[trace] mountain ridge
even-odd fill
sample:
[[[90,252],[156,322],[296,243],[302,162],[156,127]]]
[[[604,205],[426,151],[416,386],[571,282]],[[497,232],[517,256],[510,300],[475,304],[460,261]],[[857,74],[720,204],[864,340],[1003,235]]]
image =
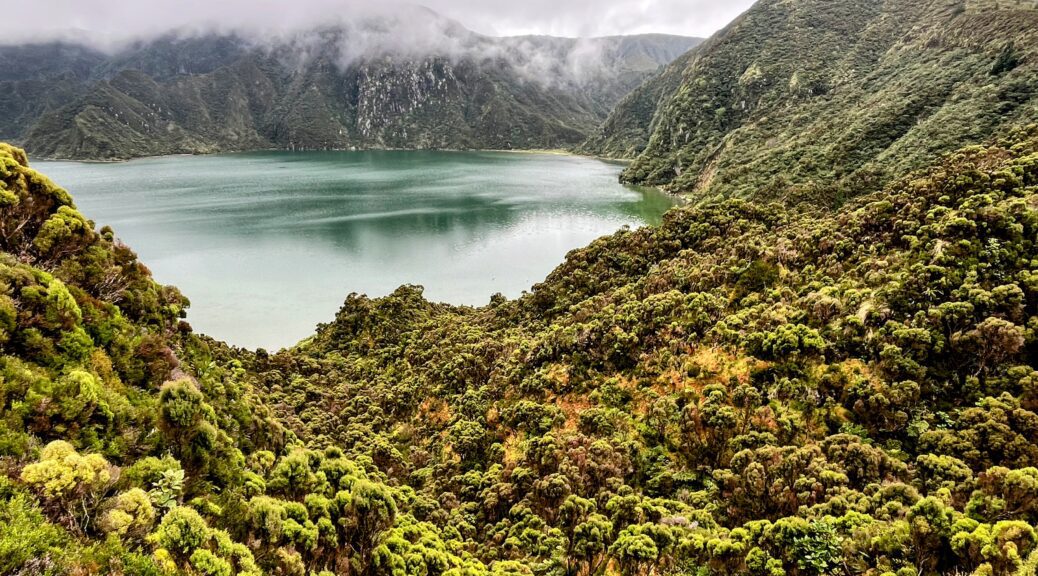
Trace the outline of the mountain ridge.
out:
[[[871,3],[763,0],[697,48],[683,70],[671,69],[669,83],[655,98],[662,104],[650,117],[638,98],[622,103],[605,124],[606,132],[592,137],[583,150],[630,157],[638,151],[624,181],[657,186],[698,199],[731,197],[796,198],[812,203],[833,204],[907,170],[922,167],[941,154],[997,133],[1004,125],[1023,125],[1038,113],[1038,37],[1038,4],[1028,0],[998,3],[981,0],[930,0],[921,3],[895,0]],[[648,117],[653,129],[647,138],[630,124],[645,126]],[[623,141],[626,129],[634,140]]]
[[[83,47],[55,44],[34,47],[0,47],[0,61],[39,59],[38,66],[0,64],[0,81],[9,97],[0,97],[0,136],[20,142],[40,158],[121,159],[137,156],[259,149],[443,148],[464,149],[553,149],[577,145],[605,116],[617,100],[698,40],[666,35],[585,39],[538,37],[493,38],[475,34],[450,21],[403,21],[322,28],[274,39],[265,46],[237,36],[166,37],[132,46],[111,56]],[[398,26],[403,36],[414,26],[419,38],[411,48],[396,38]]]

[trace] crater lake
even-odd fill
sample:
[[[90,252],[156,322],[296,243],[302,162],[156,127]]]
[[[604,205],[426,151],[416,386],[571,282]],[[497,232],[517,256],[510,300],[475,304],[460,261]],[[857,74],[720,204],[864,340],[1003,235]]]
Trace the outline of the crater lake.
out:
[[[541,153],[396,151],[363,152],[271,152],[150,158],[118,163],[36,162],[32,164],[72,193],[80,210],[98,226],[112,226],[117,237],[134,248],[161,283],[177,285],[192,302],[187,318],[195,330],[240,347],[276,349],[292,345],[311,334],[318,323],[331,321],[349,292],[382,297],[403,284],[423,285],[427,299],[461,305],[485,305],[496,292],[514,299],[545,277],[570,251],[621,228],[656,224],[675,200],[657,191],[625,187],[617,182],[622,165],[587,158]]]

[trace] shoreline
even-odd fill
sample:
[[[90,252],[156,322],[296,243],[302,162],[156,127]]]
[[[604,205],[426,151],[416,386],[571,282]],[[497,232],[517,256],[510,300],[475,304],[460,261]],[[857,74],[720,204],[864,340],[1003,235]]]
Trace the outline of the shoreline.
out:
[[[37,156],[28,151],[31,160],[49,162],[74,162],[92,164],[112,164],[129,162],[140,160],[185,157],[197,157],[264,152],[374,152],[439,152],[528,154],[584,158],[619,164],[630,164],[634,160],[580,153],[562,148],[528,149],[464,148],[402,148],[375,147],[371,148],[332,148],[298,149],[276,148],[254,148],[238,150],[222,150],[210,152],[189,152],[136,156],[124,158],[100,159],[84,159],[44,156]]]

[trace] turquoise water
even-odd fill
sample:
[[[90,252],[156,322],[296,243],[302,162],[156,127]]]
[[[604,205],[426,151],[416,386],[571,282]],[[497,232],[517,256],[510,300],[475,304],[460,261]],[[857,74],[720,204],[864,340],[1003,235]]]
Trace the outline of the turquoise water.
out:
[[[161,283],[177,285],[192,302],[188,319],[197,331],[242,347],[278,349],[311,335],[317,323],[330,321],[349,292],[383,296],[403,284],[423,284],[428,299],[459,304],[484,305],[496,291],[514,298],[545,277],[569,251],[622,227],[656,223],[673,200],[657,192],[631,189],[616,183],[621,166],[592,159],[542,154],[383,151],[377,152],[269,152],[190,157],[165,157],[110,164],[37,162],[33,165],[72,193],[79,208],[99,226],[112,225],[118,237],[135,249]]]

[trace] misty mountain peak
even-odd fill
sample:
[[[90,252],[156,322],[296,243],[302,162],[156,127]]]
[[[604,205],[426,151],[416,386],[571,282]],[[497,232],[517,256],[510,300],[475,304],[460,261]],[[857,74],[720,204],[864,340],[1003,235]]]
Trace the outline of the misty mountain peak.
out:
[[[181,29],[129,44],[110,54],[68,44],[0,47],[0,62],[18,61],[16,73],[0,77],[0,84],[10,94],[38,91],[40,98],[0,98],[0,137],[18,141],[43,157],[116,158],[155,154],[260,148],[551,148],[574,145],[586,138],[622,96],[695,44],[697,39],[663,36],[578,39],[537,36],[497,38],[479,34],[425,7],[410,5],[404,9],[352,10],[307,27],[287,27],[265,34],[254,30]]]

